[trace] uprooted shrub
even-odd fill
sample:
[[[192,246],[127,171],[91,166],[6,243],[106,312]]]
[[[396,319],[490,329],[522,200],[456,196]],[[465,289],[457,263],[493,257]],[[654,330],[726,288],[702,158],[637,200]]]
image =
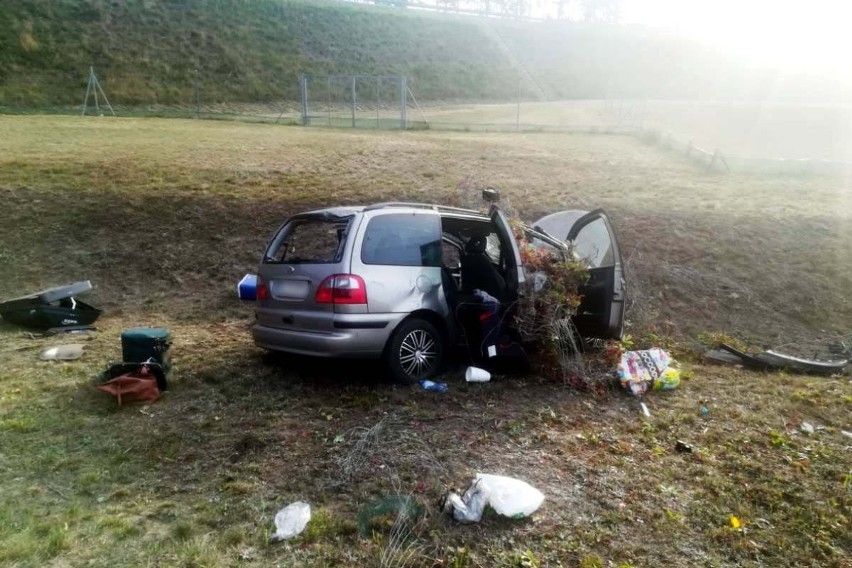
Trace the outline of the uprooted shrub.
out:
[[[513,221],[512,226],[527,276],[532,281],[525,294],[521,295],[514,311],[514,324],[522,339],[539,347],[536,365],[541,375],[582,387],[589,387],[589,373],[581,353],[580,339],[571,320],[582,300],[580,289],[587,282],[589,275],[587,268],[581,263],[564,255],[561,251],[530,237],[527,226],[519,221]]]

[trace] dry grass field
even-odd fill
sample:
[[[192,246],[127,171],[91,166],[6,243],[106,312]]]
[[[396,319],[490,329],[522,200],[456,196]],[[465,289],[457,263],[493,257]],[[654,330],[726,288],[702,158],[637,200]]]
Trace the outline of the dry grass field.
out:
[[[720,149],[725,155],[748,159],[823,160],[852,163],[852,106],[837,104],[784,103],[770,99],[762,102],[715,101],[610,100],[535,102],[522,102],[518,118],[517,104],[465,105],[434,106],[423,108],[425,117],[437,127],[453,127],[467,124],[473,129],[485,125],[513,127],[518,121],[527,128],[537,126],[560,129],[597,129],[639,127],[657,129],[670,134],[685,143],[691,141],[696,145],[711,150]],[[413,111],[409,114],[413,120],[420,120],[420,114]]]
[[[0,326],[0,565],[17,566],[636,566],[850,566],[852,503],[851,429],[852,385],[848,377],[818,378],[707,365],[694,354],[701,343],[726,335],[752,345],[800,349],[852,334],[852,189],[849,178],[834,176],[727,175],[709,172],[633,138],[604,135],[348,131],[186,120],[0,116],[0,297],[87,278],[97,285],[89,300],[106,311],[83,359],[62,365],[37,361],[40,350],[58,342]],[[514,213],[528,220],[559,208],[604,206],[612,215],[629,265],[631,304],[629,332],[637,346],[666,346],[688,365],[687,379],[678,391],[647,396],[651,417],[643,418],[637,401],[615,389],[602,395],[580,392],[533,375],[499,377],[491,383],[467,386],[457,365],[445,377],[451,390],[441,395],[389,385],[376,365],[269,357],[253,347],[247,333],[252,311],[234,298],[234,282],[253,269],[268,238],[284,216],[329,204],[403,200],[469,205],[473,187],[498,186]],[[137,325],[165,325],[175,333],[173,386],[156,405],[120,408],[92,387],[93,376],[120,355],[119,331]],[[527,521],[486,517],[480,525],[460,526],[439,515],[436,502],[451,487],[465,488],[477,470],[525,478],[547,496],[542,509]],[[357,511],[377,498],[411,494],[428,511],[396,549],[389,518],[358,536]],[[315,513],[306,533],[285,544],[267,544],[276,510],[297,499],[310,502]],[[694,445],[692,454],[675,451],[678,439]],[[818,427],[810,436],[798,428],[805,420]],[[358,444],[371,427],[377,442]],[[731,528],[731,514],[742,520],[741,529]]]

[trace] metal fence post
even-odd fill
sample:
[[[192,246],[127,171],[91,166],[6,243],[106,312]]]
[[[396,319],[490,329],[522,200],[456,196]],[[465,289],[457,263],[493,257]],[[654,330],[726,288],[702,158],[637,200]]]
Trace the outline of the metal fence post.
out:
[[[408,89],[406,76],[400,76],[400,97],[401,107],[400,128],[404,130],[407,129],[408,124],[407,115],[407,95]]]
[[[516,120],[516,131],[520,131],[520,115],[521,93],[521,79],[519,76],[518,81],[517,103]]]
[[[356,128],[356,83],[357,79],[356,76],[353,76],[351,82],[351,90],[352,112],[352,128]]]
[[[308,112],[308,96],[307,81],[308,77],[303,74],[300,77],[300,87],[302,118],[302,124],[306,126],[310,125],[310,118]]]
[[[199,79],[199,72],[196,67],[194,74],[194,90],[196,110],[196,118],[198,118],[200,114],[201,100],[200,96]]]

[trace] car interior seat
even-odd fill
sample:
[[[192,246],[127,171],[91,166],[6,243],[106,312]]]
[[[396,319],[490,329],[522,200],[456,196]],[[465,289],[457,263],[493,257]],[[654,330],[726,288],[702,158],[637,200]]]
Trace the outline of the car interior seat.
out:
[[[478,288],[493,296],[502,302],[506,295],[506,285],[505,280],[486,253],[487,240],[485,235],[477,235],[470,238],[465,247],[465,252],[461,259],[461,285],[463,293],[471,293]]]

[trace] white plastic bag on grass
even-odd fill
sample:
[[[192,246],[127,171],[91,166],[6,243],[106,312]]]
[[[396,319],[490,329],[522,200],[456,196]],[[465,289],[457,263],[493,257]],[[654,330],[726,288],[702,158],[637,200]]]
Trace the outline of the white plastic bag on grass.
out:
[[[289,539],[301,533],[305,528],[311,517],[311,512],[310,505],[306,503],[299,501],[291,504],[279,510],[274,519],[276,530],[275,534],[270,538],[270,542],[274,542]]]
[[[450,493],[447,498],[449,503],[452,507],[453,518],[458,522],[467,523],[476,523],[480,521],[485,507],[488,503],[490,495],[490,489],[483,480],[475,480],[461,498],[457,493]]]
[[[518,479],[503,476],[481,473],[477,473],[476,480],[484,482],[490,491],[488,503],[498,514],[513,518],[521,518],[530,516],[540,507],[544,499],[544,495],[538,490],[527,483]]]

